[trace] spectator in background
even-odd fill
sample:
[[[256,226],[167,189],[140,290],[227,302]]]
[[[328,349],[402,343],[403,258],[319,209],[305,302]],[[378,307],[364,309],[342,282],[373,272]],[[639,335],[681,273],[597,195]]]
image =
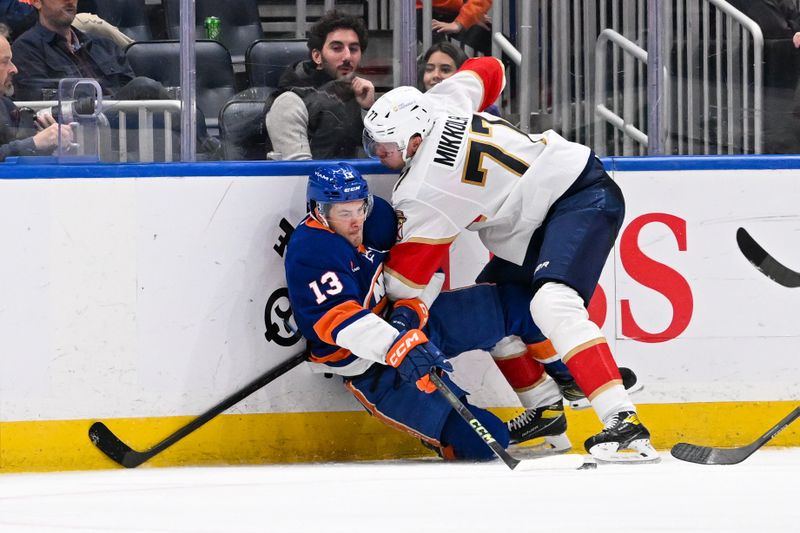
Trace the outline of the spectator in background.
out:
[[[442,41],[433,44],[426,52],[423,57],[423,68],[421,85],[422,91],[427,91],[437,84],[455,74],[462,65],[468,59],[463,50],[449,41]],[[490,104],[485,111],[496,116],[500,116],[499,107],[495,104]]]
[[[78,0],[78,12],[73,22],[74,26],[80,30],[91,34],[95,36],[110,39],[120,46],[131,44],[133,40],[120,31],[117,27],[105,21],[94,14],[96,7],[94,0]],[[35,25],[38,17],[36,9],[32,5],[32,0],[0,0],[0,22],[6,23],[11,28],[10,37],[17,37]]]
[[[269,99],[265,122],[272,150],[266,155],[270,159],[281,159],[285,160],[357,158],[362,144],[362,111],[366,111],[375,101],[375,89],[371,82],[356,75],[363,53],[367,49],[368,37],[366,27],[360,18],[343,14],[334,10],[327,13],[311,28],[308,38],[309,59],[289,66],[280,79],[278,90]]]
[[[442,41],[433,44],[425,53],[423,57],[422,90],[427,91],[437,84],[453,75],[467,59],[466,54],[458,47],[447,41]]]
[[[492,0],[433,0],[433,16],[432,27],[435,42],[444,39],[450,34],[464,44],[485,55],[490,55],[492,42],[491,31],[491,20],[487,14],[492,5]],[[418,37],[421,41],[422,21],[421,11],[422,3],[417,0],[417,16]]]
[[[167,98],[166,90],[157,82],[148,78],[137,78],[129,65],[122,49],[109,40],[90,36],[72,25],[77,11],[76,0],[33,0],[33,4],[39,12],[39,18],[36,24],[13,42],[13,49],[20,71],[15,84],[18,98],[25,100],[43,100],[42,89],[56,89],[61,78],[95,78],[101,86],[105,95],[121,99]]]
[[[60,142],[66,147],[71,143],[72,139],[71,127],[58,125],[49,113],[43,113],[39,115],[34,123],[32,109],[26,116],[31,121],[27,127],[22,124],[22,114],[7,94],[13,89],[12,82],[13,76],[17,73],[17,69],[12,61],[12,50],[7,38],[8,30],[0,28],[0,83],[3,93],[0,97],[0,162],[11,156],[44,155],[51,154]]]
[[[77,0],[32,0],[34,6],[39,12],[39,19],[35,25],[16,39],[13,44],[13,50],[20,72],[16,78],[15,89],[19,100],[49,100],[53,96],[44,94],[46,90],[57,89],[60,80],[64,78],[93,78],[99,83],[105,96],[120,100],[169,99],[170,95],[164,86],[150,78],[136,76],[127,60],[123,49],[108,39],[93,37],[72,26],[77,10]],[[198,151],[207,154],[211,158],[218,158],[221,153],[221,146],[218,140],[208,135],[204,118],[198,109],[197,129]]]

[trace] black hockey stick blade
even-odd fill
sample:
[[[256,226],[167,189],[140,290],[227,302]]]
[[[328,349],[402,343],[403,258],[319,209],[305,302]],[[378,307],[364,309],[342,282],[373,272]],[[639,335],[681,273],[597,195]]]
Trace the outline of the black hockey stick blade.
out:
[[[429,378],[450,404],[492,451],[500,459],[512,470],[516,469],[520,471],[558,469],[589,469],[597,467],[594,461],[585,461],[583,456],[572,454],[544,456],[539,458],[520,460],[511,456],[470,411],[464,404],[452,391],[437,373],[437,369],[432,367]]]
[[[736,235],[737,243],[742,253],[751,264],[766,276],[781,285],[790,288],[800,287],[800,273],[793,270],[785,266],[779,262],[754,240],[744,228],[738,228]]]
[[[94,422],[89,429],[89,437],[93,444],[115,462],[127,468],[134,468],[147,460],[153,456],[150,451],[144,452],[135,451],[122,441],[102,422]]]
[[[800,406],[795,409],[751,444],[736,448],[721,448],[701,446],[685,443],[678,443],[671,450],[671,454],[677,459],[698,464],[715,465],[728,465],[741,463],[775,436],[800,416]]]
[[[96,447],[115,462],[127,468],[134,468],[155,456],[196,430],[209,421],[226,410],[306,360],[308,354],[304,351],[293,356],[276,367],[266,372],[235,393],[229,396],[173,433],[169,436],[146,451],[136,451],[122,441],[102,422],[94,422],[89,429],[89,438]]]

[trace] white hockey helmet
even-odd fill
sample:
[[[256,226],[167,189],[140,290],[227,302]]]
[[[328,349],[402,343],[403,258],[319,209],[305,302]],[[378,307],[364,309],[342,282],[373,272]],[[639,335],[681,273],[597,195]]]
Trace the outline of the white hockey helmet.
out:
[[[433,123],[430,111],[420,104],[424,95],[416,88],[409,86],[401,86],[390,91],[379,98],[368,111],[364,120],[363,141],[365,151],[371,158],[377,158],[377,149],[379,145],[387,149],[396,149],[402,152],[403,161],[407,161],[407,149],[410,139],[415,135],[419,134],[424,138],[431,130]]]

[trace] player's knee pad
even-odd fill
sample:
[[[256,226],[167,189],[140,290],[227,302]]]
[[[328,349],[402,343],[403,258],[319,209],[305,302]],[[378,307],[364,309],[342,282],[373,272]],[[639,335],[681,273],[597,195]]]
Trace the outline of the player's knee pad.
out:
[[[452,447],[454,460],[481,461],[492,459],[494,455],[491,449],[483,439],[456,411],[452,410],[446,420],[442,431],[441,440],[442,444]],[[497,442],[504,448],[508,446],[510,437],[506,425],[497,417],[489,411],[470,405],[470,410],[480,423]]]
[[[544,334],[550,339],[577,383],[591,401],[599,394],[621,381],[615,362],[603,335],[598,326],[589,320],[588,313],[579,294],[572,288],[556,282],[547,282],[538,290],[531,303],[531,313]]]
[[[601,331],[589,318],[588,312],[584,306],[581,296],[573,288],[558,282],[547,282],[539,288],[530,303],[530,311],[534,321],[546,337],[550,339],[557,352],[563,357],[576,347],[586,342],[602,337]]]

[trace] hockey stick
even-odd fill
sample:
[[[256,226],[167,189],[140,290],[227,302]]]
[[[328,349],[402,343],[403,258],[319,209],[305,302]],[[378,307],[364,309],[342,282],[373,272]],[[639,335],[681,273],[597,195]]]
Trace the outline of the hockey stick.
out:
[[[496,456],[504,462],[509,469],[521,471],[532,470],[563,469],[587,469],[596,467],[596,462],[585,462],[583,456],[572,454],[549,456],[533,459],[520,460],[513,457],[502,447],[456,395],[452,391],[437,373],[434,367],[429,375],[433,383],[450,404],[491,449]]]
[[[797,272],[783,265],[774,258],[762,247],[756,242],[744,228],[738,228],[736,235],[737,243],[742,253],[749,262],[758,270],[766,276],[781,285],[790,288],[800,287],[800,272]]]
[[[304,351],[293,356],[276,367],[266,372],[241,389],[211,408],[152,447],[144,451],[136,451],[123,442],[102,422],[95,422],[89,429],[89,437],[94,445],[115,462],[127,468],[134,468],[145,462],[196,430],[221,413],[306,360],[308,354]]]
[[[730,465],[742,462],[800,416],[800,405],[750,445],[736,448],[720,448],[700,446],[686,443],[678,443],[671,450],[671,454],[677,459],[699,464],[716,465]]]

